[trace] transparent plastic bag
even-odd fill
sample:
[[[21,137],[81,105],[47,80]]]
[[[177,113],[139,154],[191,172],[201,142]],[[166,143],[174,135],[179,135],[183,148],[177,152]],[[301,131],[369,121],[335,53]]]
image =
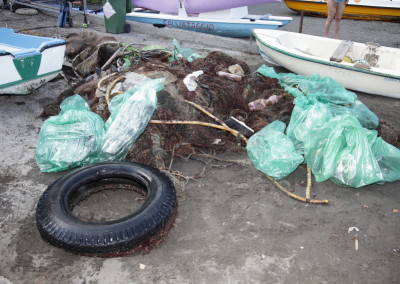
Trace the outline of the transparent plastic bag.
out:
[[[43,124],[40,131],[34,159],[42,172],[53,172],[60,171],[92,163],[95,159],[101,145],[102,138],[104,134],[104,123],[100,116],[90,111],[88,105],[84,99],[80,95],[75,95],[65,99],[60,106],[61,110],[58,115],[48,118]]]
[[[284,123],[280,121],[274,121],[252,136],[249,139],[246,147],[248,155],[251,161],[256,168],[267,175],[273,177],[278,180],[284,178],[294,171],[303,161],[303,157],[296,153],[293,143],[284,133],[286,127]]]
[[[159,79],[149,80],[138,86],[132,88],[127,93],[116,96],[111,102],[110,108],[111,114],[110,118],[106,121],[106,131],[104,135],[98,161],[108,161],[121,160],[125,158],[129,149],[145,129],[155,110],[157,105],[157,91],[163,90],[165,79],[161,78]]]

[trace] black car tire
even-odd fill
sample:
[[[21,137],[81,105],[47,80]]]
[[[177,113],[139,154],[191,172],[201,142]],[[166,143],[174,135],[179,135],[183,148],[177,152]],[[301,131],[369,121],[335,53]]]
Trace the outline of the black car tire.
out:
[[[81,168],[73,171],[58,179],[43,193],[38,202],[36,213],[37,226],[43,239],[53,245],[75,253],[87,255],[108,256],[123,254],[131,250],[164,229],[176,215],[177,202],[175,188],[169,177],[156,168],[136,163],[122,162],[111,162],[98,164]],[[122,181],[133,184],[145,194],[146,199],[140,207],[132,213],[120,219],[104,222],[89,222],[81,220],[72,214],[72,209],[82,200],[94,193],[87,190],[89,184],[118,182]]]

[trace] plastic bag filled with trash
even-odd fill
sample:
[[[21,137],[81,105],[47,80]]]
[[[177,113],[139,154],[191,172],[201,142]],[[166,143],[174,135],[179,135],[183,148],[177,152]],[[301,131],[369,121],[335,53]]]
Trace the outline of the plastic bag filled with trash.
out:
[[[137,87],[134,87],[124,94],[119,95],[113,98],[111,102],[110,109],[111,115],[106,123],[106,130],[103,139],[99,157],[99,161],[106,161],[121,160],[125,158],[129,149],[145,129],[153,114],[157,106],[157,92],[163,90],[165,79],[161,78],[159,79],[149,80]]]
[[[312,105],[318,102],[325,104],[330,110],[333,115],[351,114],[357,118],[363,127],[370,129],[376,129],[379,124],[379,119],[370,109],[357,99],[356,93],[347,90],[338,82],[329,77],[321,77],[317,74],[310,76],[304,76],[288,73],[276,73],[273,68],[263,65],[256,71],[265,76],[277,78],[286,91],[295,97],[294,104],[299,107],[307,109],[308,105]]]
[[[284,123],[277,120],[268,125],[252,136],[249,139],[246,147],[248,155],[251,161],[256,168],[267,175],[279,180],[287,176],[295,170],[303,161],[303,157],[297,153],[292,142],[284,133],[286,127]]]
[[[316,181],[321,182],[329,179],[338,184],[356,188],[375,183],[381,183],[400,179],[400,150],[377,137],[376,129],[379,123],[378,118],[350,92],[339,86],[335,81],[322,79],[317,75],[307,77],[291,74],[277,74],[272,68],[264,66],[258,70],[263,75],[278,78],[281,83],[286,85],[285,89],[296,97],[294,101],[295,106],[292,112],[286,133],[292,144],[288,145],[280,141],[276,146],[275,152],[284,151],[281,147],[291,152],[293,147],[298,154],[303,155],[305,161],[315,176]],[[264,170],[273,165],[275,159],[258,154],[263,161],[255,163],[256,168],[260,169],[259,164],[263,163]],[[266,143],[258,142],[261,148],[269,149]],[[273,171],[262,171],[272,177]]]
[[[39,134],[35,157],[36,162],[42,172],[53,172],[65,170],[94,162],[99,152],[105,131],[104,127],[104,123],[100,116],[90,111],[87,103],[80,95],[75,95],[65,99],[60,105],[61,111],[57,116],[53,116],[47,119],[43,124]]]
[[[56,172],[84,165],[113,160],[123,160],[126,156],[129,149],[145,129],[157,105],[157,99],[156,92],[163,89],[165,78],[146,81],[140,85],[133,87],[125,93],[113,98],[110,117],[105,124],[100,116],[90,111],[87,103],[79,94],[66,98],[60,105],[61,111],[58,115],[48,118],[44,123],[40,131],[35,156],[36,162],[42,172]]]
[[[356,118],[350,115],[342,115],[334,117],[324,125],[310,130],[304,140],[305,160],[311,169],[317,182],[319,182],[329,179],[338,184],[355,188],[379,182],[393,181],[400,178],[400,150],[385,142],[377,136],[377,131],[363,128]]]

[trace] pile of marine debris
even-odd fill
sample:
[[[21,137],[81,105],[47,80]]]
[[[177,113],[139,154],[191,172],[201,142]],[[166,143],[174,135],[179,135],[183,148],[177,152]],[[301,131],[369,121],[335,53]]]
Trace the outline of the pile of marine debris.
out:
[[[388,123],[380,121],[368,108],[358,101],[351,107],[346,100],[342,101],[342,92],[356,102],[356,94],[347,92],[341,85],[338,90],[339,97],[331,96],[324,80],[329,84],[338,85],[329,78],[297,78],[296,75],[280,76],[273,71],[260,68],[254,73],[247,64],[222,52],[214,51],[203,57],[186,48],[181,48],[178,42],[174,41],[172,51],[160,46],[149,46],[139,49],[132,45],[119,42],[111,37],[100,37],[95,34],[80,35],[72,34],[67,37],[66,61],[62,74],[72,87],[61,94],[56,102],[45,107],[43,117],[57,115],[60,103],[66,98],[78,93],[88,102],[91,111],[97,114],[105,121],[110,117],[109,105],[114,96],[124,93],[135,85],[140,85],[146,79],[165,78],[164,89],[157,93],[157,107],[144,131],[130,148],[126,156],[130,160],[154,166],[160,169],[172,172],[171,165],[174,157],[188,158],[197,155],[204,155],[205,148],[210,153],[229,151],[245,151],[248,137],[278,120],[283,122],[282,126],[288,125],[295,105],[308,104],[308,100],[315,101],[316,97],[304,98],[305,88],[312,88],[311,92],[316,94],[336,113],[356,112],[360,115],[359,120],[364,120],[366,129],[378,129],[378,135],[390,144],[399,147],[400,141],[398,132]],[[312,85],[314,79],[318,80],[319,88]],[[390,180],[397,180],[397,167],[395,173]],[[324,199],[314,203],[328,203]],[[275,176],[265,172],[268,177]],[[305,202],[312,202],[307,197]],[[354,186],[365,185],[361,183]]]
[[[100,37],[92,33],[85,35],[70,34],[67,38],[66,55],[68,59],[62,73],[72,87],[61,94],[56,102],[45,107],[43,116],[46,117],[58,114],[60,104],[65,98],[74,94],[80,94],[89,104],[92,111],[98,114],[106,121],[109,116],[108,103],[116,94],[120,94],[121,90],[112,91],[117,82],[128,81],[140,74],[150,78],[166,78],[165,89],[157,94],[158,106],[152,118],[153,121],[196,121],[200,124],[160,124],[150,123],[144,132],[130,150],[127,159],[163,168],[172,157],[167,153],[172,153],[176,156],[185,157],[198,153],[197,149],[221,151],[244,151],[243,136],[236,136],[224,130],[202,125],[202,123],[211,123],[215,126],[216,118],[222,124],[231,122],[233,117],[246,125],[242,134],[249,137],[247,127],[256,132],[272,121],[280,120],[288,124],[293,106],[293,97],[282,88],[277,79],[265,77],[251,71],[246,63],[221,52],[212,52],[204,57],[199,57],[192,61],[182,55],[188,50],[176,50],[171,51],[159,46],[149,46],[139,50],[129,45],[121,43],[110,37]],[[195,78],[198,71],[203,74]],[[215,118],[210,117],[206,112],[212,114]],[[194,84],[194,89],[189,86]]]

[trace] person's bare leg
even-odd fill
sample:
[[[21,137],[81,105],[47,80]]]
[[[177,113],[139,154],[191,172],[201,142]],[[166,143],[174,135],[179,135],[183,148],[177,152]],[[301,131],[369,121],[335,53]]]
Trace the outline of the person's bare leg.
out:
[[[324,31],[325,37],[329,37],[329,32],[331,24],[335,17],[336,11],[336,7],[335,0],[328,0],[327,5],[328,10],[327,17],[324,28]]]
[[[345,6],[345,0],[338,5],[336,9],[335,20],[335,30],[334,37],[335,39],[339,39],[340,25],[341,20],[342,16]]]

